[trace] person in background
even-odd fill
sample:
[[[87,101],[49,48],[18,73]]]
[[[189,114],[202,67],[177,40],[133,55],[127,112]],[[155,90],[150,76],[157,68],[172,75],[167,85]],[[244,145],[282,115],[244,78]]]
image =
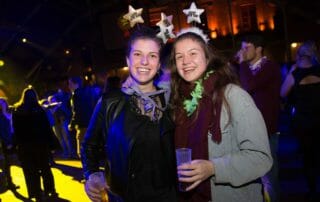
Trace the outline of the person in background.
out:
[[[80,148],[90,120],[92,114],[95,106],[100,96],[91,86],[83,86],[82,79],[78,76],[74,76],[69,79],[69,88],[72,93],[71,100],[72,114],[72,118],[70,123],[68,127],[69,131],[76,130],[77,149],[77,153],[80,158]]]
[[[266,127],[262,116],[248,93],[238,86],[237,75],[232,71],[230,66],[210,48],[207,36],[199,29],[194,27],[180,31],[174,42],[169,62],[171,69],[171,87],[172,92],[171,102],[174,112],[173,117],[176,125],[175,136],[175,142],[176,148],[188,147],[192,149],[192,160],[190,164],[184,164],[177,167],[180,182],[190,183],[185,192],[180,192],[179,201],[202,202],[234,202],[263,201],[262,187],[260,179],[272,166],[272,161]]]
[[[261,178],[264,186],[265,195],[269,198],[271,202],[278,202],[280,199],[280,189],[277,152],[278,148],[279,134],[278,129],[281,99],[279,95],[281,84],[281,70],[279,65],[268,58],[264,54],[265,42],[261,35],[246,35],[242,40],[241,48],[238,52],[239,62],[239,74],[241,86],[251,95],[257,107],[261,112],[267,127],[268,134],[273,161],[273,165],[270,171],[266,175]]]
[[[0,148],[2,149],[3,159],[3,171],[5,175],[6,181],[6,187],[9,189],[14,189],[19,188],[13,183],[10,170],[9,155],[11,149],[12,151],[13,147],[13,139],[12,114],[9,109],[9,106],[7,101],[5,97],[0,97]]]
[[[82,161],[84,173],[87,180],[85,186],[86,193],[92,201],[101,201],[102,197],[102,190],[96,187],[90,179],[95,173],[99,172],[99,161],[98,157],[101,146],[105,149],[106,159],[107,165],[105,170],[106,174],[107,183],[104,188],[107,189],[109,201],[112,202],[139,202],[143,201],[162,202],[176,202],[176,168],[173,138],[174,126],[171,120],[168,111],[168,104],[165,99],[167,91],[157,87],[154,83],[157,73],[160,69],[160,55],[162,44],[162,40],[156,37],[156,31],[146,27],[142,27],[131,34],[128,44],[126,59],[130,74],[121,91],[114,91],[104,96],[97,105],[93,115],[82,146]]]
[[[52,142],[52,138],[54,135],[49,123],[46,113],[39,103],[36,91],[30,86],[23,90],[20,101],[14,105],[15,107],[12,118],[14,133],[15,144],[17,145],[17,153],[25,178],[29,199],[35,198],[37,202],[45,200],[42,195],[41,184],[41,176],[43,183],[45,198],[56,198],[58,194],[56,193],[53,175],[50,167],[49,160],[51,150],[50,145]]]
[[[61,123],[61,128],[62,132],[66,134],[67,138],[67,145],[69,153],[68,152],[68,157],[73,159],[77,157],[77,153],[75,145],[75,139],[69,130],[68,127],[72,117],[72,112],[70,100],[71,98],[71,93],[61,89],[58,89],[58,90],[54,95],[58,102],[61,102],[61,104],[58,108],[56,112],[57,123],[58,121],[60,125]]]
[[[308,196],[311,201],[319,201],[316,199],[317,181],[317,177],[319,174],[319,158],[320,154],[318,146],[320,139],[319,133],[320,129],[320,66],[317,47],[313,41],[307,41],[298,48],[296,58],[296,62],[292,67],[286,77],[281,87],[281,96],[285,98],[290,95],[290,99],[293,104],[295,111],[293,115],[292,130],[294,134],[298,138],[301,150],[302,151],[304,174],[307,180],[307,183],[309,190]]]
[[[61,110],[63,102],[59,101],[57,94],[54,94],[48,97],[49,106],[49,109],[52,113],[54,120],[54,122],[53,129],[58,139],[63,152],[62,155],[63,158],[70,158],[74,156],[75,154],[72,149],[72,143],[69,139],[70,135],[65,121],[65,117]]]

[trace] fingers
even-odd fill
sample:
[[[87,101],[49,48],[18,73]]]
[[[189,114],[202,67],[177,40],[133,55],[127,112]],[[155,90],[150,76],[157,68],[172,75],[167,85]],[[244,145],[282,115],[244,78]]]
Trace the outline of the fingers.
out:
[[[201,182],[201,180],[198,180],[196,181],[192,184],[186,188],[186,191],[189,191],[197,187]]]
[[[180,166],[177,167],[178,171],[179,181],[183,182],[194,183],[190,186],[193,186],[195,182],[196,183],[195,186],[196,186],[202,181],[203,181],[214,174],[214,167],[211,161],[205,160],[195,160],[188,164],[184,164]]]
[[[91,201],[96,202],[97,200],[97,202],[101,201],[102,197],[101,192],[102,191],[98,189],[91,183],[89,182],[91,181],[87,181],[85,185],[85,190],[87,194]]]

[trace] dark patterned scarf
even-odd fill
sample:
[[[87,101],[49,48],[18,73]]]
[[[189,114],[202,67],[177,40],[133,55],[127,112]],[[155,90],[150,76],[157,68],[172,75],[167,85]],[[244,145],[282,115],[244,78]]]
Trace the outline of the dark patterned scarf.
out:
[[[213,105],[212,97],[214,92],[214,84],[217,78],[216,74],[214,73],[209,76],[209,78],[203,81],[203,85],[204,89],[202,97],[199,101],[196,111],[189,117],[187,116],[182,103],[179,108],[175,113],[176,121],[175,142],[176,148],[187,147],[192,149],[192,159],[209,159],[208,150],[208,131],[210,131],[212,135],[212,140],[219,143],[221,141],[220,118],[222,104],[221,100]],[[182,198],[182,201],[196,201],[198,202],[211,200],[210,182],[209,178],[203,182],[193,191],[181,194]],[[182,81],[180,88],[183,95],[186,99],[190,99],[190,93],[193,89],[195,85],[184,81]]]

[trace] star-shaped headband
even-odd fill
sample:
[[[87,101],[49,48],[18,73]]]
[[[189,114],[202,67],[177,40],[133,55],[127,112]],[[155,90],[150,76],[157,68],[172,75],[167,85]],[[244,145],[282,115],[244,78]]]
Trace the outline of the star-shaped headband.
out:
[[[183,29],[177,34],[177,38],[178,37],[183,34],[190,32],[195,34],[201,37],[205,43],[208,43],[209,39],[207,35],[205,34],[204,34],[203,30],[202,30],[197,27],[192,27],[184,29]]]
[[[159,26],[160,30],[160,32],[156,36],[162,39],[164,43],[166,43],[168,39],[176,37],[173,32],[172,15],[168,16],[167,16],[163,13],[161,13],[161,20],[155,25]],[[130,27],[134,27],[137,23],[144,23],[144,21],[142,17],[141,16],[143,9],[143,8],[138,9],[134,9],[130,4],[129,6],[128,13],[122,17],[130,22]],[[187,19],[187,23],[195,22],[200,23],[201,23],[200,15],[204,12],[204,9],[199,9],[197,8],[195,3],[193,1],[189,9],[184,9],[183,11],[185,15],[186,13]],[[192,27],[181,30],[178,35],[179,36],[185,33],[190,32],[194,33],[198,35],[207,43],[209,40],[208,36],[200,29],[196,27]]]
[[[156,25],[160,27],[160,32],[156,36],[162,39],[165,44],[169,38],[175,38],[175,35],[173,33],[173,29],[174,27],[172,23],[172,15],[168,16],[167,16],[163,13],[161,13],[161,19]]]
[[[200,15],[204,12],[204,9],[198,9],[195,4],[193,1],[189,9],[184,9],[183,12],[187,17],[187,23],[190,23],[194,21],[198,23],[201,23]]]
[[[123,16],[123,18],[124,18],[130,22],[130,27],[134,27],[136,25],[134,24],[140,23],[144,23],[144,21],[142,17],[141,16],[143,9],[143,8],[138,9],[134,9],[130,4],[129,6],[128,13]]]

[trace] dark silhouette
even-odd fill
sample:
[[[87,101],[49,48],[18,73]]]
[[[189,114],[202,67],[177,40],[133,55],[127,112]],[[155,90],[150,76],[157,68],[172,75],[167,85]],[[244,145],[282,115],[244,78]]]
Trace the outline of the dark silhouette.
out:
[[[17,154],[22,167],[27,187],[29,199],[35,198],[38,201],[42,201],[41,177],[43,181],[44,192],[46,197],[56,197],[57,195],[55,188],[53,175],[50,167],[49,160],[51,150],[50,145],[52,143],[52,139],[54,135],[49,123],[46,113],[38,102],[38,97],[36,91],[31,87],[27,87],[23,92],[20,101],[15,105],[15,109],[13,113],[13,119],[14,135],[17,147]]]

